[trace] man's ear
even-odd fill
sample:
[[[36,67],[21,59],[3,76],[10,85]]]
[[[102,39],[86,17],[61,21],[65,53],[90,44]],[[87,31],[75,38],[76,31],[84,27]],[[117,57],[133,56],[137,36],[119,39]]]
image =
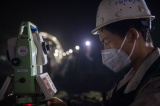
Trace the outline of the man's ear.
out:
[[[137,40],[139,38],[139,34],[138,30],[137,30],[134,28],[130,28],[127,34],[127,40],[128,38],[129,42],[134,43],[136,39]]]

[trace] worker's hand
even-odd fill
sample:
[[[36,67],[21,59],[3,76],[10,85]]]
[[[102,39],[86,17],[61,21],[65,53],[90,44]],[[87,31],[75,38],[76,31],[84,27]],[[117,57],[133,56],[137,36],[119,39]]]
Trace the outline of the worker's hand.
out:
[[[47,106],[67,106],[67,104],[60,99],[56,97],[52,97],[51,99],[47,101]]]

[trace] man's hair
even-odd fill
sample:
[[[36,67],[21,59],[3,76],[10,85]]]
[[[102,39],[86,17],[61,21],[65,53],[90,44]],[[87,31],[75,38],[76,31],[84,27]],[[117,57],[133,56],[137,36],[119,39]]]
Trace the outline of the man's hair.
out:
[[[104,26],[103,28],[101,28],[102,31],[104,27],[105,29],[110,31],[111,32],[115,34],[117,34],[121,37],[123,38],[125,37],[127,33],[130,28],[134,28],[142,33],[144,39],[147,45],[153,46],[152,37],[151,39],[150,30],[150,23],[151,25],[150,19],[130,19],[126,20],[120,21]]]

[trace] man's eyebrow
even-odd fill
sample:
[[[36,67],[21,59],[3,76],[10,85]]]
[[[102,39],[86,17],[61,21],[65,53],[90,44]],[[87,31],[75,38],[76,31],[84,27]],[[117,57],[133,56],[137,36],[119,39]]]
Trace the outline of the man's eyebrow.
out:
[[[104,43],[105,40],[109,38],[106,36],[102,38],[101,43]]]

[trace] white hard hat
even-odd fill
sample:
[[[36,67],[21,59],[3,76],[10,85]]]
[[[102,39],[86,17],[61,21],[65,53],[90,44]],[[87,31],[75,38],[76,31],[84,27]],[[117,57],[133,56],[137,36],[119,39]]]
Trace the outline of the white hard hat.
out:
[[[152,16],[149,9],[148,8],[144,0],[102,0],[99,6],[97,12],[96,23],[96,27],[93,31],[92,29],[92,34],[96,34],[98,31],[98,29],[114,22],[115,22],[128,19],[132,19],[145,18],[150,18],[152,21],[155,17],[156,16]]]

